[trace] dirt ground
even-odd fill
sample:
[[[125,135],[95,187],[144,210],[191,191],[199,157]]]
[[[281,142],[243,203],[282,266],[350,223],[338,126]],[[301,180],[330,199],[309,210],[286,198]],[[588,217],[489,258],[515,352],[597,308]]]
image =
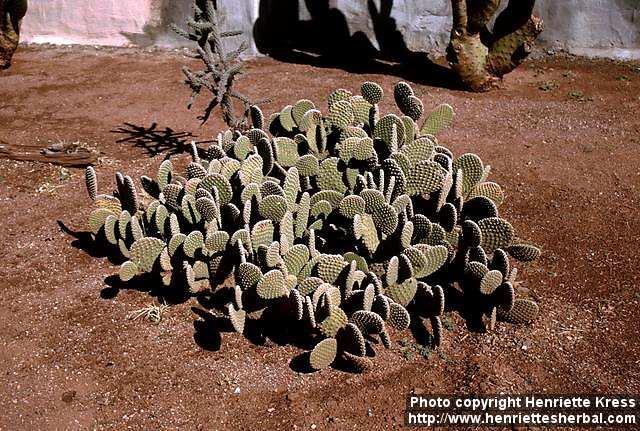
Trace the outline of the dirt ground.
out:
[[[513,223],[521,237],[542,246],[543,258],[520,271],[523,287],[541,303],[541,317],[531,326],[500,325],[494,333],[469,333],[462,318],[451,313],[442,348],[428,358],[405,358],[403,346],[378,351],[373,372],[360,376],[331,369],[309,374],[294,372],[289,361],[302,350],[269,342],[257,346],[238,334],[222,332],[198,321],[195,300],[169,306],[160,324],[127,319],[127,314],[157,301],[144,288],[122,289],[113,282],[118,266],[83,250],[83,243],[61,230],[58,220],[73,231],[83,231],[91,208],[80,169],[62,170],[54,165],[0,160],[0,242],[4,244],[0,278],[0,430],[101,429],[169,430],[292,429],[390,429],[402,427],[406,393],[496,394],[501,393],[640,393],[639,274],[638,268],[640,173],[640,64],[551,57],[529,62],[506,78],[500,89],[483,95],[413,83],[427,108],[446,101],[456,109],[456,124],[439,139],[457,154],[473,151],[492,166],[492,176],[508,193],[501,214]],[[151,173],[174,148],[169,138],[154,146],[132,141],[132,133],[113,133],[126,125],[194,133],[201,140],[212,139],[223,125],[216,119],[203,128],[185,106],[189,93],[181,83],[182,53],[80,48],[20,48],[11,70],[0,73],[0,140],[25,145],[76,142],[102,152],[98,175],[103,190],[111,190],[116,169],[134,176]],[[320,104],[331,89],[342,87],[356,91],[364,80],[378,81],[388,93],[399,76],[349,73],[339,69],[295,65],[264,59],[252,61],[240,87],[254,98],[272,98],[264,110],[269,113],[305,96]],[[412,338],[408,334],[391,334],[395,341]],[[391,110],[392,97],[387,96],[384,110]]]

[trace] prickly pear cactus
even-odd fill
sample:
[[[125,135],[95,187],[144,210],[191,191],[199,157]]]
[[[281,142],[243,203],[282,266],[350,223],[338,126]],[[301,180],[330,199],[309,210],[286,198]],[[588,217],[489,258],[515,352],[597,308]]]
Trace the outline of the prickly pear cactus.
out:
[[[320,369],[339,363],[361,372],[371,369],[372,361],[365,356],[375,347],[370,341],[378,338],[381,346],[394,347],[389,327],[401,332],[418,323],[430,327],[432,347],[437,347],[445,335],[440,318],[453,298],[480,321],[491,320],[491,329],[496,319],[519,325],[534,321],[539,307],[529,298],[517,298],[516,270],[509,258],[528,263],[541,255],[539,249],[516,238],[515,229],[498,214],[505,197],[500,185],[488,180],[489,168],[475,153],[455,156],[434,136],[452,124],[453,112],[451,106],[424,107],[408,83],[399,83],[392,91],[399,113],[380,116],[378,105],[385,94],[381,86],[367,81],[356,94],[341,88],[328,95],[327,110],[306,99],[300,100],[265,119],[261,111],[253,108],[251,115],[262,128],[221,133],[209,148],[193,148],[184,172],[178,172],[171,161],[163,161],[155,175],[142,177],[140,189],[128,175],[116,174],[117,191],[113,195],[99,194],[97,173],[90,167],[86,173],[86,187],[95,207],[89,218],[89,229],[96,239],[124,258],[119,273],[123,281],[155,275],[160,286],[189,295],[207,295],[225,289],[231,299],[221,308],[238,334],[276,317],[281,328],[299,328],[317,346],[308,354],[311,368]]]

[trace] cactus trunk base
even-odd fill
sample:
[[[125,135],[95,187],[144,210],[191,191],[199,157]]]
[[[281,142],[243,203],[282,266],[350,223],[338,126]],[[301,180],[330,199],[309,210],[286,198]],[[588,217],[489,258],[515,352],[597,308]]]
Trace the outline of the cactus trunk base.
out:
[[[535,0],[518,1],[510,0],[509,5],[498,16],[491,32],[487,27],[500,2],[496,0],[471,1],[467,0],[452,0],[453,16],[453,25],[450,42],[447,51],[447,59],[464,86],[473,91],[488,91],[506,74],[512,71],[522,63],[532,50],[536,39],[543,29],[542,20],[531,14]]]
[[[27,0],[0,0],[0,71],[10,67],[12,58],[18,46],[19,40],[20,22],[26,13],[27,9]]]

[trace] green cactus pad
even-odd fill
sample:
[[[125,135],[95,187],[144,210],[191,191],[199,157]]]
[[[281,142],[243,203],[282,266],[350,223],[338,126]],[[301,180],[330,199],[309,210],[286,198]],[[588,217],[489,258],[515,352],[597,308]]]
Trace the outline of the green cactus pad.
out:
[[[224,177],[228,180],[232,178],[235,173],[239,171],[242,165],[241,161],[227,157],[220,160],[220,167],[219,171],[215,169],[209,169],[208,174],[213,174],[218,173]],[[210,164],[210,168],[215,165],[213,159]]]
[[[184,193],[184,188],[180,185],[171,183],[167,185],[162,191],[162,195],[167,206],[174,209],[180,209],[179,202],[181,202],[181,198]]]
[[[369,120],[369,116],[372,105],[361,96],[354,96],[349,100],[354,116],[354,122],[357,124],[368,124]],[[357,134],[357,136],[362,136],[361,132],[355,132],[358,131],[362,131],[362,129],[355,127],[347,127],[347,129],[351,129],[351,133],[348,135]]]
[[[243,262],[238,266],[237,275],[238,282],[241,287],[246,290],[250,289],[256,286],[261,279],[262,279],[263,275],[259,267],[252,263],[247,262]]]
[[[276,137],[273,141],[275,152],[276,159],[280,165],[284,167],[288,167],[295,166],[299,158],[298,148],[298,144],[292,139],[285,137]]]
[[[186,171],[186,175],[188,179],[196,178],[200,178],[200,179],[204,178],[207,174],[207,170],[199,163],[194,162],[190,162],[187,166]]]
[[[131,257],[131,261],[136,264],[140,271],[145,272],[151,272],[155,263],[163,249],[165,245],[163,241],[157,238],[150,237],[146,237],[138,240],[133,243],[130,250]]]
[[[420,271],[421,277],[425,277],[433,273],[442,267],[442,266],[446,261],[448,256],[448,252],[447,248],[441,245],[431,246],[418,245],[417,247],[424,255],[426,259],[427,263],[422,271]]]
[[[348,323],[348,318],[344,311],[339,307],[334,305],[329,308],[329,313],[327,317],[318,324],[318,329],[319,327],[321,333],[328,337],[335,337],[339,330],[344,327]]]
[[[348,323],[340,329],[336,335],[339,350],[361,357],[366,355],[366,344],[364,336],[358,327],[352,323]]]
[[[317,202],[321,200],[324,200],[329,202],[333,208],[337,208],[344,196],[343,194],[335,190],[320,190],[312,196],[310,202],[312,206]]]
[[[450,203],[445,203],[438,213],[438,222],[446,232],[452,232],[455,227],[457,223],[457,212],[455,207]]]
[[[224,231],[212,231],[207,233],[204,243],[206,250],[213,254],[221,252],[225,250],[229,241],[229,234]]]
[[[90,230],[93,234],[97,234],[103,227],[106,221],[109,216],[114,216],[114,213],[106,209],[102,208],[98,208],[91,213],[89,219],[88,225]]]
[[[117,222],[117,218],[113,215],[108,215],[105,220],[104,225],[104,231],[105,237],[109,243],[113,245],[117,245],[118,241],[116,227]]]
[[[401,81],[396,83],[394,87],[394,99],[397,105],[399,105],[404,101],[410,97],[415,95],[411,85],[405,82]]]
[[[97,184],[97,176],[93,166],[87,166],[85,170],[85,183],[88,194],[91,199],[95,200],[98,193]]]
[[[122,206],[119,199],[115,197],[110,195],[106,195],[102,194],[97,196],[94,202],[96,208],[101,209],[106,209],[117,215],[122,211]]]
[[[292,106],[288,104],[280,113],[280,122],[286,131],[290,132],[297,126],[293,118],[292,113]]]
[[[371,311],[357,310],[351,317],[352,323],[356,325],[360,331],[364,334],[379,334],[384,328],[384,322],[382,318],[377,314]]]
[[[446,233],[442,227],[436,223],[432,223],[427,239],[427,243],[431,245],[437,245],[444,241],[446,237]]]
[[[242,185],[246,185],[250,183],[256,183],[261,184],[263,177],[263,161],[262,157],[256,154],[252,154],[243,161],[241,166],[238,172]]]
[[[344,268],[347,264],[344,260],[341,255],[324,255],[318,260],[317,267],[317,272],[319,277],[328,283],[334,283]]]
[[[243,188],[241,193],[240,200],[243,204],[251,200],[251,198],[255,196],[258,201],[262,200],[262,196],[260,190],[260,186],[256,183],[249,183]]]
[[[357,195],[349,195],[342,199],[339,205],[339,211],[341,215],[347,218],[351,219],[357,214],[363,214],[365,211],[365,202],[363,198]]]
[[[483,294],[488,295],[492,294],[502,283],[503,279],[503,275],[500,271],[496,270],[491,270],[486,273],[483,277],[480,283],[480,290]]]
[[[176,252],[179,247],[182,246],[186,238],[186,235],[181,233],[176,233],[178,234],[173,235],[169,241],[167,248],[170,255],[173,256]]]
[[[306,113],[310,110],[315,109],[315,104],[311,101],[306,99],[302,99],[295,103],[291,111],[292,116],[294,121],[297,125],[301,125],[303,122],[303,118]]]
[[[370,310],[381,316],[382,319],[386,321],[389,317],[390,313],[390,306],[391,302],[385,295],[381,294],[376,294],[373,298]],[[372,290],[375,290],[374,285],[370,284]]]
[[[375,224],[381,233],[388,235],[392,234],[396,229],[398,225],[398,216],[393,206],[386,203],[375,209],[372,215]]]
[[[364,198],[365,204],[365,209],[367,212],[372,213],[382,206],[386,205],[386,201],[384,195],[379,190],[373,189],[365,189],[360,193],[360,197]]]
[[[352,96],[353,96],[351,92],[345,89],[335,89],[328,97],[328,106],[330,107],[336,103],[340,101],[346,101],[350,100]]]
[[[359,255],[353,252],[348,252],[343,255],[344,260],[347,262],[355,261],[356,263],[357,269],[361,271],[368,272],[369,270],[368,265],[366,259]]]
[[[383,97],[384,93],[382,87],[378,84],[374,82],[364,82],[361,86],[360,90],[363,97],[366,101],[373,105],[380,103]]]
[[[474,189],[483,176],[484,166],[481,159],[475,154],[471,153],[467,153],[462,155],[453,162],[453,170],[456,171],[461,170],[463,174],[462,189],[463,196],[466,196]]]
[[[408,329],[410,324],[411,320],[410,316],[406,308],[399,304],[392,301],[389,305],[389,315],[388,322],[390,326],[398,330],[402,331]]]
[[[505,220],[495,217],[482,219],[477,223],[482,233],[482,242],[481,244],[485,251],[490,252],[498,248],[504,248],[510,245],[514,236],[514,230],[511,224]]]
[[[511,281],[506,281],[499,286],[495,291],[493,295],[495,302],[500,308],[501,311],[505,313],[510,312],[516,300],[515,295],[515,290]]]
[[[313,218],[320,219],[325,219],[332,211],[332,206],[328,201],[324,200],[320,200],[313,205],[310,213]]]
[[[296,163],[296,168],[298,169],[299,175],[304,176],[314,176],[318,175],[319,171],[319,163],[317,157],[311,154],[307,154],[300,157]]]
[[[402,100],[398,106],[402,113],[410,118],[415,121],[418,121],[424,112],[424,108],[423,104],[421,100],[415,96],[412,95]]]
[[[337,341],[333,338],[328,338],[319,342],[311,352],[309,358],[310,365],[313,369],[320,370],[328,367],[335,360],[337,353]]]
[[[204,245],[204,237],[201,231],[194,230],[185,237],[183,245],[183,249],[186,256],[193,258],[198,250],[200,250]]]
[[[501,205],[504,201],[504,193],[501,187],[497,184],[493,182],[483,182],[476,185],[469,195],[469,199],[479,196],[483,196],[492,200],[497,206]]]
[[[252,152],[253,148],[250,139],[246,136],[240,136],[237,140],[233,146],[233,154],[235,158],[241,161],[246,159],[248,155]]]
[[[500,306],[498,309],[498,318],[503,321],[514,324],[527,324],[532,322],[537,316],[539,312],[539,308],[538,304],[531,300],[527,299],[516,299],[510,311],[505,311]]]
[[[504,278],[508,277],[510,273],[510,266],[509,259],[507,254],[504,250],[500,249],[496,249],[493,254],[490,265],[491,269],[497,270],[501,272]]]
[[[259,208],[259,213],[263,218],[272,220],[278,222],[282,219],[287,211],[287,202],[285,198],[281,196],[277,195],[269,195],[260,201]]]
[[[412,301],[415,296],[417,289],[417,282],[415,278],[410,278],[399,284],[392,285],[387,287],[386,292],[387,296],[393,300],[401,305],[406,306]]]
[[[265,123],[264,116],[264,115],[261,109],[256,105],[251,105],[249,110],[251,122],[254,128],[258,129],[262,129],[263,128]]]
[[[470,220],[466,220],[461,223],[462,231],[462,240],[466,247],[474,247],[479,246],[482,242],[482,232],[479,227],[476,223]]]
[[[258,249],[258,247],[262,245],[267,246],[273,242],[274,238],[274,228],[273,224],[271,220],[261,220],[254,225],[251,231],[251,240],[253,248],[256,252]]]
[[[366,248],[370,253],[374,253],[377,249],[380,243],[380,241],[373,218],[368,214],[361,215],[356,215],[353,220],[353,232],[356,239],[361,239]]]
[[[417,163],[411,170],[407,178],[407,183],[406,185],[407,193],[411,196],[428,194],[439,190],[443,185],[446,172],[443,169],[438,163],[432,161],[426,160]]]
[[[138,267],[134,262],[130,261],[126,261],[120,266],[119,273],[119,277],[124,283],[130,280],[140,273],[140,269]]]
[[[201,215],[205,221],[209,222],[213,220],[220,220],[220,211],[218,205],[210,198],[203,197],[196,200],[196,209]],[[162,222],[162,226],[165,224]]]
[[[325,282],[318,277],[310,276],[303,279],[300,283],[298,289],[303,296],[310,295],[314,293],[318,288],[320,286]]]
[[[404,130],[404,124],[400,118],[393,114],[388,114],[380,119],[374,126],[374,136],[386,144],[390,151],[397,151],[399,144],[404,142],[405,135]],[[395,130],[395,137],[394,134],[394,128]]]
[[[165,187],[171,182],[172,178],[173,166],[171,160],[164,160],[160,165],[157,176],[157,182],[159,186],[160,190],[164,192]]]
[[[256,290],[259,297],[263,299],[273,299],[288,296],[289,292],[284,275],[279,269],[274,269],[267,272],[258,283]]]
[[[541,255],[541,250],[533,245],[525,244],[513,244],[506,248],[509,254],[517,260],[521,262],[530,262],[537,259]]]
[[[265,257],[265,262],[268,267],[273,268],[277,266],[282,262],[282,258],[280,254],[280,246],[279,242],[275,241],[268,246]]]
[[[399,260],[397,256],[393,256],[389,261],[385,273],[385,282],[387,286],[391,286],[397,284],[398,278]]]
[[[320,165],[317,181],[321,190],[333,190],[342,193],[346,192],[347,188],[342,179],[342,174],[338,169],[339,158],[331,157],[324,160]]]
[[[421,135],[437,135],[442,131],[450,127],[453,121],[454,111],[450,105],[446,104],[443,104],[439,106],[428,115],[421,129]]]
[[[243,334],[244,330],[246,318],[246,312],[241,309],[236,309],[232,303],[228,303],[227,307],[229,319],[233,327],[238,333]]]
[[[319,110],[315,109],[311,109],[306,112],[301,119],[301,121],[298,125],[300,130],[304,132],[309,131],[315,131],[315,128],[321,124],[322,120],[322,114]]]
[[[194,225],[200,222],[201,218],[201,215],[197,209],[195,196],[186,193],[183,197],[181,204],[181,212],[185,220],[190,224]]]

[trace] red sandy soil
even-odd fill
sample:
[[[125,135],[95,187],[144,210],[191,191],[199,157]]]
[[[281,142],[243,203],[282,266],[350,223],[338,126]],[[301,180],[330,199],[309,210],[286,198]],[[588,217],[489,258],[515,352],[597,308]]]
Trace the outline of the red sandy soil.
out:
[[[388,429],[401,427],[407,393],[640,393],[638,254],[640,163],[640,75],[637,64],[562,58],[531,61],[506,78],[501,88],[484,95],[413,84],[427,108],[446,101],[457,111],[455,126],[439,138],[457,154],[474,151],[493,166],[492,176],[509,194],[501,214],[513,223],[521,237],[542,246],[543,258],[520,271],[524,293],[540,300],[542,316],[530,327],[499,326],[492,334],[469,333],[462,318],[454,313],[439,354],[405,359],[400,346],[378,351],[373,372],[361,376],[331,369],[309,374],[294,372],[288,363],[301,349],[269,343],[256,346],[238,334],[194,330],[194,300],[169,307],[159,325],[125,316],[156,301],[146,291],[110,288],[105,279],[117,273],[117,266],[77,248],[73,238],[59,229],[57,219],[73,230],[84,230],[91,206],[84,189],[82,170],[71,169],[69,179],[54,165],[0,160],[0,238],[4,253],[0,270],[0,430],[66,429],[220,429]],[[211,139],[223,125],[216,119],[203,128],[185,107],[188,91],[181,83],[180,64],[186,61],[180,52],[43,48],[23,48],[17,53],[12,70],[0,73],[0,139],[16,144],[78,142],[103,152],[98,172],[103,192],[113,188],[113,175],[117,169],[134,176],[153,173],[167,153],[151,157],[144,148],[116,141],[124,136],[111,132],[125,123],[193,132],[201,139]],[[388,93],[399,77],[371,74],[350,74],[338,69],[293,65],[262,59],[251,62],[240,88],[255,98],[271,97],[267,113],[306,96],[320,104],[331,89],[342,87],[356,90],[365,79],[379,81]],[[539,90],[541,82],[552,82],[551,91]],[[410,339],[410,334],[392,334],[393,340]],[[582,101],[568,95],[582,90]],[[389,96],[382,111],[392,109]]]

